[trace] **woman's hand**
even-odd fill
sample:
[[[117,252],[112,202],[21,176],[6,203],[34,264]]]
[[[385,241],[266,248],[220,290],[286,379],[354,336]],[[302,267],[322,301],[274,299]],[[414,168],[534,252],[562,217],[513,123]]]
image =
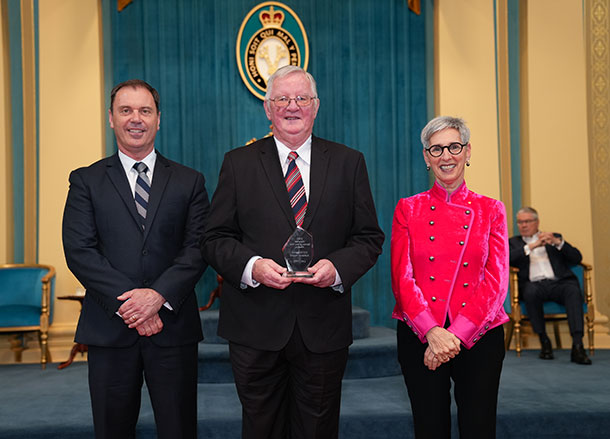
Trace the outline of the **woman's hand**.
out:
[[[442,363],[446,362],[455,357],[460,351],[460,340],[453,334],[445,329],[438,326],[435,326],[426,333],[426,338],[429,345],[429,349],[438,359]]]
[[[434,355],[429,346],[428,346],[424,354],[424,364],[432,371],[436,370],[441,364],[443,364],[438,358],[438,357]]]

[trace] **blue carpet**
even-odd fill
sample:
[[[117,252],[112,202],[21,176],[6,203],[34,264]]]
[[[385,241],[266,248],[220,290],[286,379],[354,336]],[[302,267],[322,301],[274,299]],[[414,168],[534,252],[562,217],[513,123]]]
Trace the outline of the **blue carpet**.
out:
[[[559,438],[563,439],[610,438],[610,350],[596,351],[592,366],[580,366],[569,362],[569,350],[555,351],[556,359],[552,361],[538,360],[536,351],[524,351],[521,358],[517,358],[513,350],[507,353],[501,383],[498,414],[498,438]],[[92,438],[92,424],[87,382],[87,368],[85,363],[76,363],[59,372],[52,364],[43,372],[38,365],[0,365],[0,439],[26,438]],[[410,407],[401,376],[344,380],[341,420],[341,439],[365,439],[412,438]],[[231,439],[240,437],[240,407],[233,383],[199,384],[199,438]],[[147,394],[145,392],[138,427],[138,438],[154,438],[154,422]]]

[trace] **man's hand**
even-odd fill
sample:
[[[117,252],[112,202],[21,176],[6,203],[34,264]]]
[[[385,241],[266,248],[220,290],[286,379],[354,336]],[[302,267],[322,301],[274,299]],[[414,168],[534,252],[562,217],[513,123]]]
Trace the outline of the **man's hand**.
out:
[[[330,260],[326,259],[321,259],[313,266],[307,270],[315,276],[309,278],[305,277],[298,278],[294,278],[294,282],[309,284],[321,288],[330,287],[335,282],[336,276],[336,269]]]
[[[135,328],[141,336],[145,336],[149,337],[158,333],[163,329],[163,324],[161,319],[158,313],[146,320]]]
[[[131,328],[135,328],[143,323],[157,313],[166,301],[159,293],[154,290],[147,288],[137,288],[126,292],[116,298],[125,302],[119,307],[118,311],[125,323]]]
[[[438,326],[435,326],[426,333],[426,338],[428,342],[430,350],[439,361],[443,363],[448,361],[460,353],[460,340],[453,334],[445,329]]]
[[[255,261],[252,268],[252,278],[256,281],[268,287],[279,289],[284,289],[292,283],[293,279],[281,276],[286,272],[286,268],[279,265],[274,261],[270,259],[266,259],[262,258]]]
[[[556,246],[560,244],[561,243],[561,239],[548,232],[540,232],[539,235],[539,241],[541,241],[543,246],[544,245],[548,244]]]

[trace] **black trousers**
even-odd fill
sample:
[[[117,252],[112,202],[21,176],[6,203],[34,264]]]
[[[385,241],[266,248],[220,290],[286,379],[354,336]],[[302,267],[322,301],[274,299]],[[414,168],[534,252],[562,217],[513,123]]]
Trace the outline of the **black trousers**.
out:
[[[297,324],[288,343],[281,351],[264,351],[230,342],[230,356],[237,390],[242,406],[242,439],[332,439],[338,437],[338,431],[342,380],[348,356],[348,347],[329,353],[314,353],[308,350],[304,344]]]
[[[96,439],[128,439],[135,438],[136,425],[140,409],[142,383],[145,378],[151,401],[159,439],[197,438],[197,343],[175,347],[159,347],[146,337],[140,337],[136,344],[127,348],[116,348],[88,346],[89,383]]]
[[[470,350],[462,346],[458,356],[431,372],[423,363],[424,353],[428,345],[421,342],[403,322],[399,320],[397,329],[398,347],[398,356],[411,404],[416,439],[442,439],[451,437],[451,417],[450,413],[451,399],[451,382],[454,382],[454,393],[458,414],[459,437],[466,439],[495,439],[497,399],[501,370],[505,353],[504,346],[504,331],[502,325],[489,331]]]
[[[563,279],[558,280],[544,280],[536,282],[527,282],[523,284],[522,297],[525,303],[529,318],[535,334],[546,334],[543,307],[544,301],[554,301],[564,306],[566,310],[570,332],[576,342],[581,342],[584,333],[583,312],[583,297],[577,280],[571,279]]]

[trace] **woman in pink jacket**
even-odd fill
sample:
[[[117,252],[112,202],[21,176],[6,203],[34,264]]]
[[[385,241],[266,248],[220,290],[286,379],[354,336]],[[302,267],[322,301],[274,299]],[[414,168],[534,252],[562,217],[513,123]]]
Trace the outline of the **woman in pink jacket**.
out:
[[[397,302],[392,315],[397,319],[398,355],[411,403],[416,438],[449,438],[451,433],[450,407],[451,403],[451,380],[458,411],[460,438],[494,438],[498,388],[504,353],[504,334],[502,324],[509,320],[503,307],[508,287],[508,240],[505,208],[501,202],[470,191],[464,182],[464,171],[471,157],[470,132],[462,119],[450,117],[436,117],[422,131],[423,155],[428,169],[434,173],[435,183],[430,190],[399,201],[394,214],[391,243],[392,288]]]

